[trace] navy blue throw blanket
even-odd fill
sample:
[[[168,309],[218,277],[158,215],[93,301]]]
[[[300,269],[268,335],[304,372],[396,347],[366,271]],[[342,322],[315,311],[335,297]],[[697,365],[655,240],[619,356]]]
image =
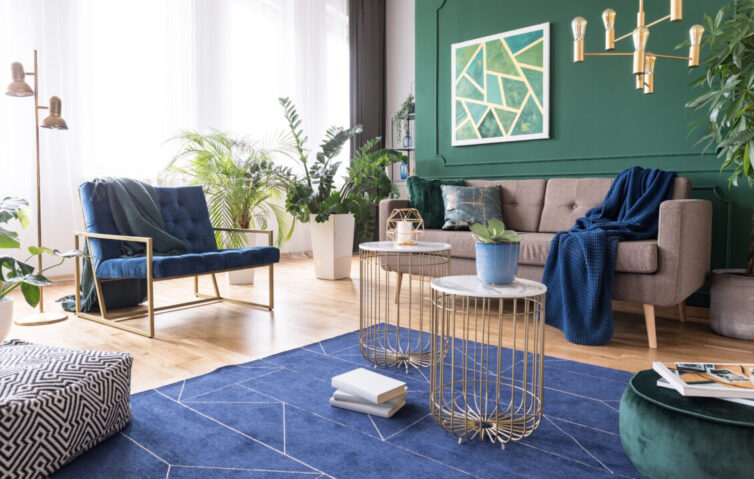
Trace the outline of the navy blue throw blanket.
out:
[[[586,345],[601,345],[609,341],[613,333],[613,322],[611,302],[616,254],[619,242],[656,238],[658,233],[658,220],[660,203],[671,198],[676,173],[637,167],[632,167],[623,171],[616,177],[601,206],[589,210],[583,218],[579,218],[570,230],[557,233],[552,241],[542,280],[548,287],[546,298],[546,323],[563,331],[565,336],[570,342]]]

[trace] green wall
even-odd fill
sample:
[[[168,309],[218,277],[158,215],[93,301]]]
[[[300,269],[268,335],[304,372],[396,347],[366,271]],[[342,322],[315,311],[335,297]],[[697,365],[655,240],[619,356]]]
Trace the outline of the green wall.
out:
[[[694,185],[693,197],[709,199],[714,203],[713,267],[744,267],[754,194],[748,186],[727,190],[727,176],[719,174],[719,162],[713,154],[701,155],[701,148],[694,146],[697,136],[687,134],[690,118],[683,105],[697,94],[686,86],[701,73],[701,69],[690,70],[684,61],[657,59],[655,94],[645,95],[634,89],[630,57],[587,57],[583,64],[572,64],[572,36],[569,23],[577,14],[587,18],[586,52],[603,52],[604,32],[601,19],[601,11],[609,6],[617,11],[616,32],[619,37],[635,26],[638,0],[613,0],[607,3],[588,0],[416,0],[416,171],[420,176],[478,178],[511,178],[613,176],[625,168],[633,165],[674,170],[691,179]],[[458,147],[451,147],[450,44],[544,22],[551,22],[550,139]],[[713,13],[725,2],[721,0],[685,0],[684,21],[679,24],[663,23],[651,29],[648,50],[656,53],[686,56],[686,49],[676,51],[674,46],[687,38],[690,25],[702,22],[704,12]],[[669,0],[647,0],[647,23],[667,14]],[[617,51],[633,51],[630,38],[618,43]],[[706,288],[692,299],[691,304],[706,304]]]

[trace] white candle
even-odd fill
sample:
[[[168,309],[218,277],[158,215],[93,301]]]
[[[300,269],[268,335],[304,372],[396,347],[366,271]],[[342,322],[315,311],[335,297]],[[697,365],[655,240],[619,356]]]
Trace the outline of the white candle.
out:
[[[403,220],[398,222],[396,226],[396,240],[398,244],[412,243],[413,239],[413,226],[410,221]]]

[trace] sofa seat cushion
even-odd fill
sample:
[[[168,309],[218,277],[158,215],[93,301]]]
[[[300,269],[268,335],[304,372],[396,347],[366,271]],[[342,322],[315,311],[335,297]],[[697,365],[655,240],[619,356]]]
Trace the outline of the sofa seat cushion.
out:
[[[427,229],[421,239],[421,241],[444,243],[451,244],[451,257],[475,259],[475,241],[469,231],[451,230]]]
[[[643,240],[641,241],[623,241],[619,243],[616,260],[615,271],[627,273],[655,273],[657,269],[657,240]],[[519,262],[526,265],[544,266],[550,250],[550,244],[555,235],[551,233],[519,233],[522,237]],[[451,250],[454,257],[456,254]]]
[[[269,246],[243,248],[211,251],[202,253],[195,253],[173,256],[153,256],[153,278],[165,278],[200,274],[237,268],[251,267],[279,262],[280,253],[278,248]],[[131,257],[129,258],[118,258],[102,261],[97,268],[97,278],[104,279],[146,278],[146,262],[144,257]]]

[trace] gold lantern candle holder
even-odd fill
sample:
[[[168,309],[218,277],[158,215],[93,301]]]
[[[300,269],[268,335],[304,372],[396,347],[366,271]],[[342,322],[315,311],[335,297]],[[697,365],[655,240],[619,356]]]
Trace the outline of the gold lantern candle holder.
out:
[[[420,238],[424,235],[424,222],[422,217],[418,210],[413,208],[394,209],[386,221],[386,236],[397,246],[408,246],[415,245]]]

